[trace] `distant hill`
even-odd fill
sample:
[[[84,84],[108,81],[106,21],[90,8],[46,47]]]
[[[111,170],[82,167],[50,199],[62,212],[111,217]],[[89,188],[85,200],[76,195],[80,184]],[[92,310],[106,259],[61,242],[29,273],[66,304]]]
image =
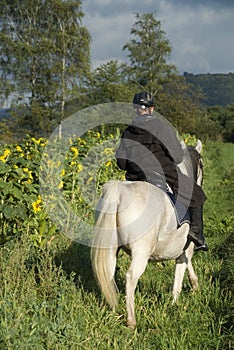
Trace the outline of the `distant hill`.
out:
[[[222,74],[199,74],[195,75],[186,72],[183,74],[187,82],[192,83],[196,88],[200,88],[206,97],[205,104],[209,106],[219,105],[224,106],[234,103],[234,73]]]

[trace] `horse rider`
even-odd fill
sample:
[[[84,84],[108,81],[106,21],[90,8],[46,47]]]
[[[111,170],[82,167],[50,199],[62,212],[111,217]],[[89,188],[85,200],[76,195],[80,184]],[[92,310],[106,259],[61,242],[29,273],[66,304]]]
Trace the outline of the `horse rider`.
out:
[[[201,187],[197,184],[194,176],[187,176],[180,171],[178,164],[183,161],[184,151],[176,135],[174,128],[158,113],[154,112],[154,100],[149,93],[143,91],[136,94],[133,99],[133,103],[136,114],[135,118],[129,126],[124,131],[121,136],[120,144],[116,153],[116,157],[119,168],[126,171],[126,180],[133,181],[146,181],[159,187],[166,191],[168,184],[177,200],[183,203],[189,208],[190,220],[190,230],[188,236],[188,242],[193,241],[195,245],[195,250],[200,250],[207,251],[208,249],[203,232],[203,203],[207,199]]]

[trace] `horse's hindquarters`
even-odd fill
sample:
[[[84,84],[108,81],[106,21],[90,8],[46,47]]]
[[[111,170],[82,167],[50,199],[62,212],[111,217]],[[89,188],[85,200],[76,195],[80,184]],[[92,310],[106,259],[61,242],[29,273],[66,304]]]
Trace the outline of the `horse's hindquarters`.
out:
[[[162,190],[146,182],[127,182],[125,183],[120,183],[118,188],[119,192],[119,202],[117,212],[117,228],[119,239],[122,245],[128,245],[130,250],[135,249],[139,249],[143,251],[148,249],[150,256],[154,256],[154,260],[165,260],[177,258],[181,254],[186,243],[189,225],[185,223],[177,230],[177,222],[173,206],[166,193]]]

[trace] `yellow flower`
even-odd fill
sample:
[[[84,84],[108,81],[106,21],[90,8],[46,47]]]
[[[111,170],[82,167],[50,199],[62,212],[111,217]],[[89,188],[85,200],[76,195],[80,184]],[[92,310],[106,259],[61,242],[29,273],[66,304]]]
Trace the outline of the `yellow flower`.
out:
[[[0,160],[5,163],[6,163],[7,159],[10,154],[11,153],[9,149],[5,149],[4,153],[1,157],[0,155]]]
[[[62,169],[60,176],[63,177],[65,174],[65,169]]]
[[[40,142],[40,139],[36,140],[33,136],[31,140],[37,144],[41,143]]]
[[[30,139],[35,143],[43,147],[47,144],[47,140],[43,138],[42,137],[38,139],[38,140],[33,137]]]
[[[38,200],[32,203],[32,208],[33,206],[34,213],[36,213],[40,211],[41,211],[41,207],[42,199],[40,195],[38,195]]]
[[[59,186],[58,184],[58,189],[64,188],[63,187],[63,181],[60,181]]]
[[[78,138],[78,141],[80,145],[85,145],[86,143],[86,141],[80,138]]]
[[[109,167],[111,165],[111,161],[107,161],[109,162],[106,162],[106,167]]]
[[[114,152],[114,148],[108,147],[110,148],[106,148],[100,153],[105,154],[113,154]]]
[[[73,147],[70,148],[70,149],[73,153],[73,159],[77,157],[79,153],[77,148]]]
[[[77,164],[77,171],[80,172],[84,169],[83,168],[82,164]]]
[[[29,179],[33,179],[32,173],[33,172],[29,170],[28,172],[29,176]]]
[[[30,170],[26,167],[24,169],[23,167],[23,172],[27,173],[28,174],[28,178],[32,180],[33,180],[32,171]]]
[[[87,181],[87,184],[91,183],[94,179],[93,176],[90,176]]]
[[[16,149],[18,152],[22,152],[23,154],[23,151],[21,147],[22,146],[17,145],[16,148]]]

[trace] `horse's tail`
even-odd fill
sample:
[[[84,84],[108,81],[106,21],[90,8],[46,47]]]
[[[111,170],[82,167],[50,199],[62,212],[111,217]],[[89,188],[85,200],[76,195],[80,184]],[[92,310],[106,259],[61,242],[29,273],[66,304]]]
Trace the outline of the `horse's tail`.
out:
[[[96,220],[94,239],[91,251],[91,257],[94,274],[102,292],[110,306],[114,307],[117,306],[117,289],[114,277],[116,262],[116,254],[118,246],[117,227],[116,223],[117,217],[118,201],[119,195],[117,191],[117,182],[109,182],[104,186],[104,190],[101,198],[98,204],[97,209],[98,216]]]

